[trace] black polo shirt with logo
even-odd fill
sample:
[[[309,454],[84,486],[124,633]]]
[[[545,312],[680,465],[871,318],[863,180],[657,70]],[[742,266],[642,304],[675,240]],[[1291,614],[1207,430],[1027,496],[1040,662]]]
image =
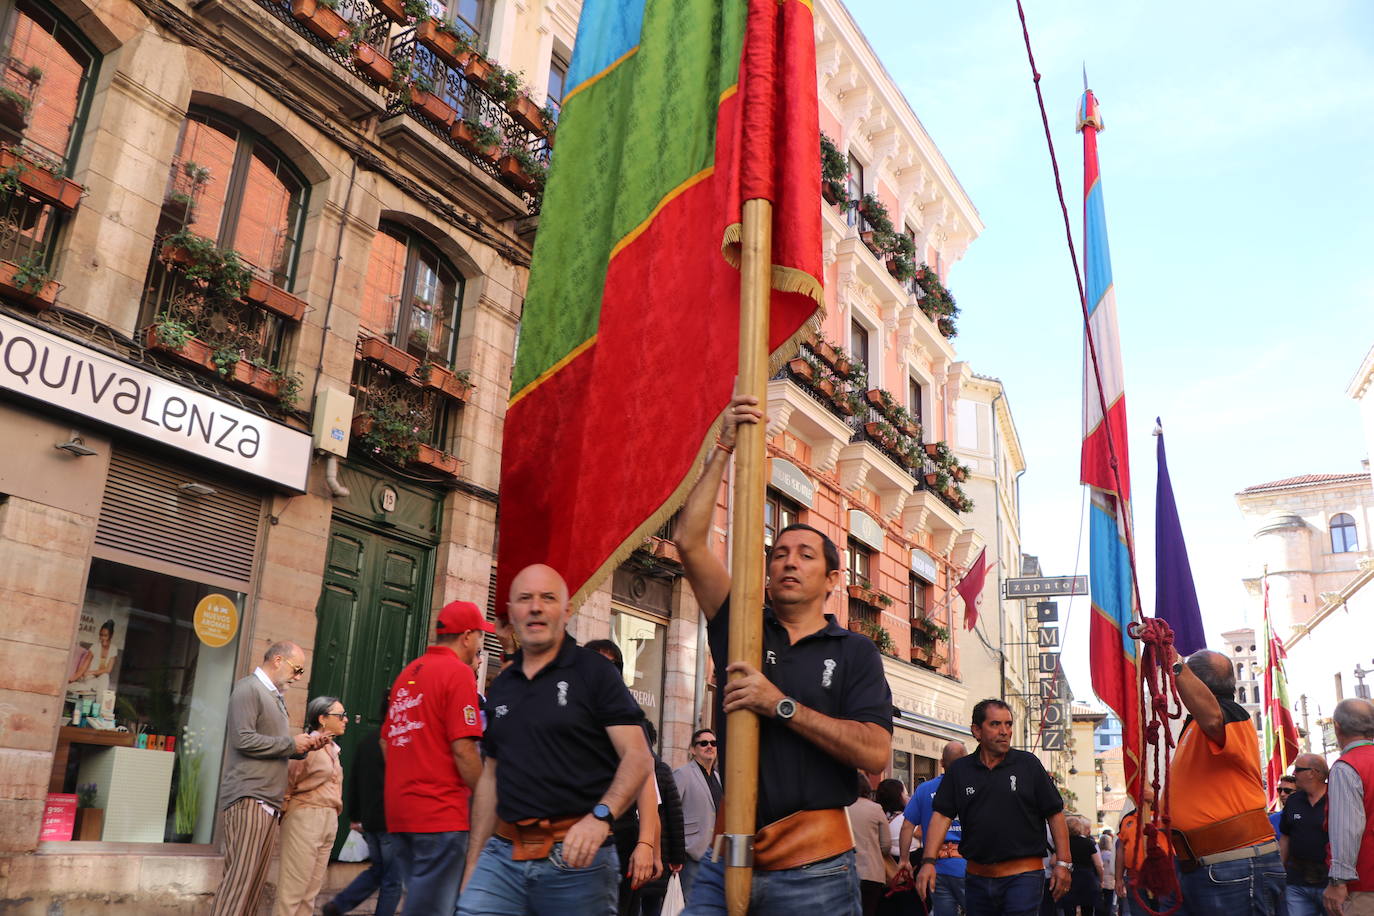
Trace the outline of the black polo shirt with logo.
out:
[[[1284,806],[1279,823],[1279,831],[1288,838],[1288,857],[1286,865],[1288,883],[1306,886],[1318,886],[1327,884],[1327,804],[1328,796],[1325,792],[1314,806],[1305,791],[1300,790],[1290,795]]]
[[[770,608],[763,609],[763,674],[785,694],[805,706],[832,718],[876,723],[892,731],[892,701],[879,652],[871,639],[839,626],[833,615],[825,615],[825,626],[794,644]],[[782,721],[761,718],[757,825],[762,826],[798,811],[847,807],[857,799],[857,769],[803,738]],[[708,638],[715,667],[720,748],[719,760],[724,760],[725,717],[721,709],[728,662],[729,604],[728,599],[708,625]]]
[[[487,728],[483,737],[483,753],[497,761],[497,815],[510,822],[532,817],[549,818],[584,815],[600,802],[613,779],[621,760],[606,730],[610,726],[639,724],[643,714],[611,662],[598,653],[578,646],[566,633],[557,655],[529,680],[522,671],[523,651],[517,651],[511,664],[494,679],[487,696]]]
[[[1025,857],[1043,857],[1046,853],[1046,820],[1064,808],[1062,797],[1037,757],[1027,752],[1012,748],[1006,757],[991,770],[984,764],[978,750],[950,764],[933,800],[933,809],[947,817],[959,819],[962,827],[960,853],[971,862],[989,864]]]

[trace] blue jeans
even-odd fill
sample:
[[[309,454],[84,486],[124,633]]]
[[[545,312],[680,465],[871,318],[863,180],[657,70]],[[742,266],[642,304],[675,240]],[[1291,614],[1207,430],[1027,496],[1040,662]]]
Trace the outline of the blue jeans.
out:
[[[402,916],[450,916],[454,911],[462,881],[468,840],[467,830],[428,833],[394,833],[406,894]]]
[[[988,878],[967,873],[965,878],[966,916],[1035,916],[1039,913],[1045,886],[1045,878],[1042,870],[1003,877]]]
[[[369,868],[357,875],[353,881],[330,902],[342,913],[347,913],[378,891],[375,916],[393,916],[400,901],[403,885],[400,862],[396,854],[396,845],[393,835],[383,832],[366,832],[362,834],[369,850]]]
[[[511,841],[493,836],[485,846],[460,901],[458,913],[462,916],[590,916],[616,916],[619,876],[619,858],[613,845],[602,846],[589,866],[575,869],[566,865],[562,857],[563,843],[555,843],[549,857],[539,860],[513,861]]]
[[[684,900],[690,900],[691,889],[701,866],[701,860],[694,860],[687,854],[686,860],[679,874],[680,885]],[[709,849],[704,856],[710,856]]]
[[[1287,916],[1285,896],[1286,881],[1284,868],[1276,851],[1262,856],[1200,867],[1191,872],[1182,872],[1180,879],[1186,912],[1195,916],[1213,916],[1220,913],[1229,916]]]
[[[862,913],[859,883],[854,851],[850,850],[835,857],[797,868],[775,871],[754,871],[749,904],[750,916],[797,916],[801,913],[814,913],[826,916],[858,916]],[[709,852],[702,860],[683,916],[723,916],[727,912],[724,896],[724,865]]]
[[[1322,916],[1325,912],[1323,897],[1325,887],[1320,885],[1316,886],[1290,884],[1286,886],[1286,903],[1288,910],[1288,916]]]
[[[937,874],[935,886],[931,896],[930,911],[933,916],[958,916],[959,912],[965,908],[965,880],[964,876]]]

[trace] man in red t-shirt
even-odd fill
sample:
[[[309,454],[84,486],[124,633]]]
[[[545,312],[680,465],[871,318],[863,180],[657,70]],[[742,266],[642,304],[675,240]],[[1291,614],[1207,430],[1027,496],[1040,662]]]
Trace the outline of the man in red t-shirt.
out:
[[[396,837],[406,894],[403,916],[430,916],[454,913],[463,874],[469,830],[469,799],[483,769],[477,742],[483,733],[474,666],[486,634],[495,631],[475,603],[455,600],[443,608],[436,624],[436,642],[403,670],[394,682],[381,738],[385,757],[385,807],[388,831]]]

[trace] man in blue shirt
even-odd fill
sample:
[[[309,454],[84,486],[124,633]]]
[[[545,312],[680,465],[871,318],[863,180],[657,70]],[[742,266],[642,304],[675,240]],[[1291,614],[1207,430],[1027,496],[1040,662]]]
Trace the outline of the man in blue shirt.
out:
[[[1276,790],[1278,805],[1278,810],[1273,812],[1268,815],[1270,823],[1273,828],[1275,836],[1277,842],[1281,842],[1280,821],[1284,807],[1289,798],[1297,791],[1297,782],[1295,776],[1285,774],[1280,777],[1278,786]]]
[[[958,846],[962,836],[959,821],[955,818],[947,831],[940,850],[926,850],[926,857],[935,857],[936,885],[932,895],[932,916],[955,916],[965,908],[964,881],[967,862],[959,855]],[[900,867],[909,870],[907,855],[915,831],[919,829],[922,839],[926,836],[933,811],[933,798],[943,778],[943,772],[951,763],[967,754],[966,746],[961,741],[950,741],[944,747],[941,758],[941,775],[918,786],[914,791],[905,811],[898,843]]]

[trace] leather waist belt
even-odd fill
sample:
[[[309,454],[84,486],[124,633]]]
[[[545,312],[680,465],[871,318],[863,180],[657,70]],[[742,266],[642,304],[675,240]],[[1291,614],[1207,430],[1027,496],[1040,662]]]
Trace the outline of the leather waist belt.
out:
[[[1233,861],[1255,858],[1279,851],[1279,844],[1272,840],[1262,844],[1231,850],[1202,857],[1196,860],[1181,862],[1181,866],[1190,871],[1198,867]]]
[[[1266,848],[1261,852],[1251,852],[1216,861],[1213,856],[1232,852],[1243,853],[1266,846],[1277,848],[1275,841],[1263,839],[1274,835],[1264,809],[1254,809],[1190,831],[1172,830],[1176,855],[1181,864],[1201,865],[1262,855],[1274,850]]]
[[[517,861],[543,860],[551,854],[553,845],[563,840],[571,827],[582,819],[579,815],[554,819],[542,818],[531,818],[512,823],[497,819],[496,835],[512,842],[512,860]]]
[[[1001,878],[1031,872],[1043,872],[1044,864],[1043,858],[1036,856],[1029,856],[988,864],[978,863],[971,860],[967,860],[967,872],[976,876],[990,878]]]
[[[753,835],[754,869],[764,871],[778,871],[796,868],[835,857],[854,848],[853,833],[847,813],[844,808],[799,811],[762,827]],[[718,829],[715,855],[718,860],[723,855],[721,833]],[[723,818],[718,817],[718,826]]]

